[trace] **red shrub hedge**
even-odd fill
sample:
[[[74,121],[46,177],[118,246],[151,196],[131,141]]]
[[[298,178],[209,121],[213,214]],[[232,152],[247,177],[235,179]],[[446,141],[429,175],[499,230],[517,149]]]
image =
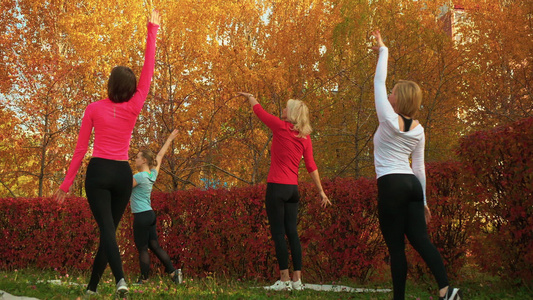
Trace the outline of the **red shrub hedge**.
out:
[[[467,172],[472,174],[471,179],[472,183],[477,185],[471,191],[470,199],[477,209],[476,227],[481,230],[473,237],[472,250],[474,259],[483,269],[502,276],[507,279],[518,280],[531,284],[533,280],[533,117],[487,131],[480,131],[462,139],[460,147],[458,151],[463,160]]]
[[[202,191],[196,190],[180,191],[172,194],[154,193],[152,201],[158,216],[158,231],[161,244],[175,262],[184,267],[190,275],[202,276],[211,272],[242,278],[271,279],[277,272],[273,243],[270,238],[264,206],[265,184],[251,187],[228,190],[223,189]],[[385,264],[386,249],[379,228],[376,209],[377,186],[374,179],[338,179],[324,182],[324,186],[334,205],[324,210],[320,207],[316,190],[312,184],[304,183],[300,186],[301,208],[299,223],[306,276],[309,280],[328,280],[345,277],[367,280],[373,273],[382,271]],[[0,269],[21,268],[30,266],[40,268],[57,268],[66,271],[70,269],[89,269],[98,243],[96,226],[85,198],[71,198],[61,205],[48,198],[30,199],[0,199],[0,223],[5,242],[0,245]],[[460,201],[444,209],[450,212],[443,218],[435,217],[435,236],[446,257],[452,261],[463,248],[457,248],[458,242],[445,231],[456,222],[457,210],[462,210]],[[138,273],[137,253],[133,243],[131,214],[128,209],[118,232],[118,239],[122,249],[125,269],[129,272]],[[435,183],[449,182],[448,188],[455,186],[457,168],[450,164],[439,164],[428,169],[430,178],[434,172],[439,179]],[[432,201],[433,213],[438,216],[440,200]],[[443,190],[429,185],[430,195]],[[446,236],[444,243],[439,240],[440,236]]]
[[[533,158],[533,118],[486,132],[480,132],[463,139],[459,153],[464,161],[427,164],[428,184],[427,188],[428,202],[434,216],[429,228],[431,238],[442,254],[450,274],[456,274],[468,258],[487,270],[508,278],[518,277],[531,283],[533,266]],[[180,191],[172,194],[153,193],[152,202],[158,216],[158,231],[161,244],[175,262],[185,269],[188,275],[203,276],[211,272],[241,278],[273,279],[277,270],[273,244],[270,238],[264,206],[265,184],[252,187],[201,191],[197,190]],[[376,209],[377,193],[375,179],[327,179],[323,184],[334,205],[324,210],[320,206],[315,189],[309,182],[300,185],[301,203],[299,226],[304,255],[304,270],[309,281],[334,279],[348,277],[364,281],[375,273],[387,270],[385,260],[387,253],[379,228]],[[30,267],[67,271],[73,269],[86,270],[90,268],[97,245],[97,227],[84,198],[69,198],[61,205],[49,198],[19,199],[0,199],[0,270]],[[128,210],[118,231],[118,236],[126,272],[138,273],[137,253],[133,243],[131,214]],[[411,274],[418,275],[426,271],[420,257],[408,246]]]
[[[60,205],[51,198],[7,198],[0,200],[0,226],[1,230],[0,257],[0,269],[33,267],[42,268],[61,269],[66,267],[74,269],[86,269],[90,267],[92,262],[93,252],[98,243],[96,225],[85,198],[70,198],[64,205]]]

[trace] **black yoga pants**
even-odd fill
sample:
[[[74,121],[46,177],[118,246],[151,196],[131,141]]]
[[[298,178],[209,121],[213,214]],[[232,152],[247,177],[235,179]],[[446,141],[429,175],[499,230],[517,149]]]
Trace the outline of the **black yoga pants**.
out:
[[[288,239],[291,250],[291,253],[294,271],[301,271],[302,265],[302,255],[301,246],[297,230],[297,221],[299,202],[299,194],[297,185],[292,185],[272,183],[267,183],[266,200],[266,209],[272,235],[275,245],[276,255],[280,270],[284,270],[288,269],[288,250],[285,235]]]
[[[90,208],[98,225],[100,233],[100,244],[93,264],[91,277],[87,289],[92,291],[96,291],[97,286],[108,262],[110,266],[117,283],[124,275],[119,249],[116,238],[116,230],[130,198],[132,190],[132,171],[127,161],[118,161],[99,158],[92,158],[89,163],[87,170],[85,184],[86,193]]]
[[[134,221],[133,225],[135,245],[139,253],[139,259],[141,274],[141,278],[144,280],[148,279],[150,270],[150,256],[147,249],[149,249],[153,252],[165,267],[166,273],[171,273],[175,271],[175,269],[168,254],[161,248],[158,242],[156,227],[156,213],[152,210],[150,210],[134,214]]]
[[[394,296],[394,300],[404,299],[407,273],[407,262],[405,252],[405,235],[410,243],[421,256],[435,277],[440,289],[449,285],[443,261],[437,249],[431,242],[428,235],[425,218],[422,186],[417,178],[411,174],[389,174],[378,178],[378,208],[380,227],[390,254]]]

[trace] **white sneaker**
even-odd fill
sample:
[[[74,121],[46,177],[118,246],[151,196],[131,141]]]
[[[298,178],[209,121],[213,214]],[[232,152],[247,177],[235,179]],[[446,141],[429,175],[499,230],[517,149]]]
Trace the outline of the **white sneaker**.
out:
[[[293,281],[291,282],[292,288],[293,290],[300,291],[304,290],[304,285],[301,280],[300,278],[298,281]]]
[[[123,277],[117,284],[116,294],[119,298],[123,298],[128,294],[129,290],[125,281]]]
[[[448,300],[462,300],[463,298],[463,294],[461,290],[457,288],[453,288],[449,287],[445,296],[443,297],[439,297],[439,299]]]
[[[277,280],[274,285],[266,287],[263,288],[267,290],[280,291],[290,291],[292,290],[291,281],[288,281],[284,282],[280,280]]]
[[[85,293],[87,296],[98,295],[97,291],[87,290],[86,291]]]

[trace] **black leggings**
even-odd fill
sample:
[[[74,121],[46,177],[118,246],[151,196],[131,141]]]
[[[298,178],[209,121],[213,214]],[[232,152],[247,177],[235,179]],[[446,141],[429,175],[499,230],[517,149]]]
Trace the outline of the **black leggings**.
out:
[[[284,270],[288,269],[288,251],[285,236],[287,236],[290,245],[294,271],[300,271],[302,267],[302,254],[300,242],[297,230],[297,220],[299,201],[298,185],[267,183],[266,200],[266,209],[272,236],[275,244],[276,254],[280,270]]]
[[[150,256],[147,249],[153,250],[152,251],[163,264],[167,273],[171,273],[175,271],[175,269],[168,254],[160,247],[157,236],[156,227],[156,213],[152,210],[150,210],[134,214],[134,224],[133,222],[134,238],[135,244],[139,253],[139,258],[141,274],[141,278],[144,280],[148,279],[150,270]]]
[[[85,185],[86,193],[90,208],[98,225],[100,233],[100,244],[93,265],[91,277],[87,288],[88,290],[95,291],[108,262],[114,275],[115,279],[117,283],[124,275],[119,249],[116,239],[116,230],[130,198],[132,189],[132,183],[133,177],[131,169],[127,161],[117,161],[98,158],[91,158],[87,169]]]
[[[425,218],[422,187],[418,179],[413,174],[390,174],[378,178],[378,207],[380,227],[389,251],[391,262],[391,270],[393,282],[394,300],[404,299],[407,273],[407,262],[405,252],[405,235],[413,247],[421,256],[428,266],[436,279],[440,289],[449,285],[443,261],[437,249],[431,242],[428,235]]]

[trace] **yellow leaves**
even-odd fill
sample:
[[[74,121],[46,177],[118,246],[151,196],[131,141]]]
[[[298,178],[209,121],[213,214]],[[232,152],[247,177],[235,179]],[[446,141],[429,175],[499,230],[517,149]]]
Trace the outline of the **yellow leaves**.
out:
[[[159,9],[163,18],[157,41],[156,69],[151,91],[133,136],[132,151],[146,145],[156,152],[172,128],[180,129],[173,154],[163,164],[162,189],[187,188],[208,174],[229,184],[242,184],[232,177],[204,167],[208,162],[249,181],[262,182],[268,171],[270,133],[255,117],[243,99],[234,97],[237,91],[254,93],[267,110],[279,114],[288,98],[302,98],[310,107],[316,139],[315,152],[318,166],[331,166],[323,171],[324,176],[373,175],[371,137],[377,125],[373,103],[372,79],[376,57],[368,51],[370,30],[379,27],[390,47],[389,89],[398,79],[410,79],[420,83],[424,91],[424,107],[419,116],[428,136],[428,159],[439,159],[448,154],[459,133],[470,129],[457,118],[457,107],[466,106],[460,116],[469,116],[476,126],[493,125],[482,117],[476,104],[492,109],[493,115],[519,116],[531,110],[531,91],[524,83],[531,79],[531,37],[524,21],[526,8],[518,1],[510,1],[511,9],[501,9],[486,1],[465,0],[464,6],[475,6],[467,12],[475,22],[464,29],[461,34],[485,40],[458,46],[444,34],[435,17],[441,7],[437,2],[407,1],[342,1],[294,0],[281,1],[227,0],[130,0],[38,1],[18,0],[24,27],[11,25],[17,19],[2,14],[0,29],[13,28],[0,36],[7,64],[0,64],[1,88],[16,97],[12,108],[27,113],[20,117],[37,139],[44,127],[43,112],[58,109],[50,118],[49,130],[54,130],[68,123],[70,127],[50,146],[59,152],[55,159],[64,162],[71,154],[83,109],[88,103],[105,98],[108,73],[115,65],[128,65],[139,76],[142,63],[148,15],[153,8]],[[48,183],[53,186],[66,166],[51,163],[46,170]],[[24,153],[38,163],[37,151]],[[16,52],[5,52],[9,46]],[[7,2],[12,10],[15,2]]]

